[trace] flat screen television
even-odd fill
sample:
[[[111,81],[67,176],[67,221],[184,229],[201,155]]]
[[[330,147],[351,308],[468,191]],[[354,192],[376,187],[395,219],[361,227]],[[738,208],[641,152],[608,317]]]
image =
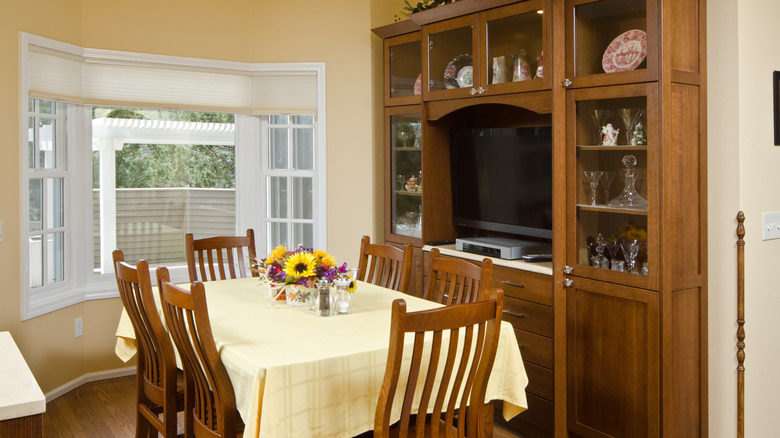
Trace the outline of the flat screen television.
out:
[[[552,127],[525,127],[521,128],[495,128],[451,129],[451,169],[453,220],[455,226],[463,226],[481,230],[500,232],[520,236],[552,239]]]

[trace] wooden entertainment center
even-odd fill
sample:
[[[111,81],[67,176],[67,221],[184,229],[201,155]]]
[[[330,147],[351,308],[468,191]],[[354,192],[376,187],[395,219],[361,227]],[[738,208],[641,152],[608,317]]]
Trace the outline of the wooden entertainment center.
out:
[[[495,259],[493,286],[505,289],[505,319],[513,323],[530,381],[527,390],[529,409],[505,424],[498,414],[496,423],[526,437],[707,437],[707,386],[706,18],[705,0],[459,0],[454,3],[410,15],[408,19],[372,30],[384,43],[385,241],[399,245],[410,242],[416,247],[411,292],[421,296],[429,244],[488,233],[453,226],[450,160],[451,129],[478,128],[552,127],[553,187],[553,262],[532,264]],[[482,257],[439,245],[444,255],[479,261]]]

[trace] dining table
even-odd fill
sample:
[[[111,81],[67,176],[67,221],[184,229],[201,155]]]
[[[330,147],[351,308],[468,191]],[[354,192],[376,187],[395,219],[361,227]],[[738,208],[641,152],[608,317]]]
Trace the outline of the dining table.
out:
[[[244,437],[352,437],[373,429],[376,406],[385,371],[390,333],[392,301],[403,298],[409,312],[438,308],[441,304],[360,281],[352,297],[352,313],[323,317],[306,307],[287,306],[284,301],[273,300],[268,285],[254,278],[205,282],[208,311],[215,342],[234,389],[237,408],[245,424]],[[486,401],[503,400],[502,416],[507,420],[527,409],[525,389],[528,379],[513,328],[508,322],[502,322],[496,358],[488,383]],[[127,363],[136,353],[135,333],[129,318],[123,310],[116,332],[116,355]],[[411,348],[413,338],[407,336],[407,347]],[[155,299],[160,310],[159,296],[155,289]]]

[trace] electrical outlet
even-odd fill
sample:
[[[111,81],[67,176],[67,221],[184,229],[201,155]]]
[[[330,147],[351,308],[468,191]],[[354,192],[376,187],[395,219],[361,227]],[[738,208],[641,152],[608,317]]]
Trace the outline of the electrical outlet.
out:
[[[780,238],[780,212],[766,212],[762,214],[763,222],[763,240],[768,240]]]
[[[83,334],[83,317],[79,317],[75,319],[74,326],[74,337],[78,338],[82,336]]]

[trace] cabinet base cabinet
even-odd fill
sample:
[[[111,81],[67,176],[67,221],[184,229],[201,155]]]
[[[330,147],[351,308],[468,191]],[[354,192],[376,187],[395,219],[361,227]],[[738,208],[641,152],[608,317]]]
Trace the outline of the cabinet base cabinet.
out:
[[[568,431],[587,437],[659,437],[660,376],[659,363],[659,297],[655,292],[580,278],[575,278],[572,287],[567,288],[567,391]]]

